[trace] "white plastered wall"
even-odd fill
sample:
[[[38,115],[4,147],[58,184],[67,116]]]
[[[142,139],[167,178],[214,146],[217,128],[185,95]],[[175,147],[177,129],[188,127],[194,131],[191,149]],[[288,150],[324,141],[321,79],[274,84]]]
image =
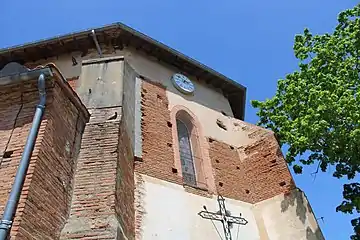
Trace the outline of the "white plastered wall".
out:
[[[141,214],[136,210],[137,219],[141,219],[137,237],[137,239],[149,240],[153,239],[160,240],[196,240],[200,239],[209,240],[214,240],[225,239],[222,223],[216,221],[212,222],[199,216],[198,213],[203,210],[204,204],[208,211],[216,212],[220,209],[215,195],[211,198],[201,196],[186,192],[183,186],[175,184],[140,174],[136,174],[135,178],[142,178],[135,181],[142,184],[136,186],[136,206],[141,206]],[[235,225],[231,228],[232,240],[323,240],[323,237],[312,212],[308,205],[306,198],[301,191],[296,190],[286,198],[282,195],[277,196],[254,205],[231,199],[225,198],[225,202],[226,208],[230,211],[232,216],[242,216],[249,222],[245,225]]]
[[[141,217],[141,230],[136,239],[151,240],[151,239],[162,240],[203,240],[214,240],[225,239],[222,223],[217,221],[212,222],[199,216],[198,213],[203,210],[204,204],[209,211],[217,212],[219,208],[216,197],[210,198],[200,196],[186,192],[182,186],[143,175],[136,175],[142,178],[142,186],[137,186],[137,191],[141,190],[141,198],[136,201],[141,204],[144,211]],[[255,240],[260,239],[257,228],[255,219],[250,206],[252,205],[229,199],[225,200],[226,207],[234,216],[238,216],[242,212],[242,216],[248,220],[248,224],[244,225],[233,225],[231,232],[234,240],[238,239]]]

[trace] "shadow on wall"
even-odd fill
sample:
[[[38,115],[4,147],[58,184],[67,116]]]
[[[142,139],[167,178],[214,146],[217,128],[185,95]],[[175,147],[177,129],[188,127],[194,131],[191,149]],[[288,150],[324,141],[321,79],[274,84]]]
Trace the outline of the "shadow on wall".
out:
[[[307,227],[306,230],[306,240],[317,240],[322,239],[320,240],[324,239],[324,238],[319,228],[317,228],[315,232],[309,227]]]
[[[7,87],[2,87],[0,90],[0,148],[1,154],[7,151],[19,152],[20,156],[23,149],[33,118],[39,100],[39,96],[37,88],[37,80],[29,81],[25,84],[11,85]],[[43,119],[47,118],[44,115]],[[12,156],[8,156],[9,159]]]
[[[312,211],[311,210],[309,204],[304,201],[303,192],[299,189],[295,189],[290,193],[286,195],[284,199],[281,203],[281,212],[284,212],[288,210],[290,206],[293,207],[296,205],[296,214],[300,221],[301,221],[304,225],[307,217],[307,213]]]
[[[296,215],[301,222],[302,222],[305,226],[307,218],[312,215],[308,215],[313,213],[313,212],[309,203],[307,200],[306,196],[298,187],[291,192],[286,195],[285,196],[281,203],[281,212],[283,213],[290,209],[291,208],[296,206]],[[312,226],[317,228],[314,232],[308,225],[306,228],[306,240],[323,240],[325,239],[319,227],[320,226]],[[317,221],[314,218],[315,222]]]

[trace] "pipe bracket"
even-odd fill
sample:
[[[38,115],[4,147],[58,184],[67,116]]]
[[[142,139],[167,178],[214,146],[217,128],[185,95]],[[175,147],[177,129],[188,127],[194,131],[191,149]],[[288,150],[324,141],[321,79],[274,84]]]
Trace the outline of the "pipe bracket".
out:
[[[6,220],[0,220],[0,229],[4,229],[6,230],[10,229],[12,225],[12,221]]]
[[[39,104],[38,103],[37,108],[45,109],[45,106],[41,104]]]

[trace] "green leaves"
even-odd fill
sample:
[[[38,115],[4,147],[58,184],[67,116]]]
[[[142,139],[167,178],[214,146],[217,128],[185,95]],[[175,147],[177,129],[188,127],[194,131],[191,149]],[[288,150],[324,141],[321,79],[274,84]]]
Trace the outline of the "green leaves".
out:
[[[297,174],[301,174],[302,172],[303,167],[298,165],[294,165],[293,168],[294,172]]]
[[[355,235],[351,236],[351,240],[360,240],[360,217],[358,218],[354,218],[356,219],[351,220],[351,223],[354,228]]]
[[[290,164],[295,162],[296,157],[306,152],[310,153],[307,159],[303,159],[297,162],[293,167],[295,173],[301,173],[304,165],[316,164],[320,163],[319,168],[325,172],[330,164],[335,166],[334,177],[352,179],[360,172],[360,4],[352,9],[347,10],[339,14],[337,26],[332,34],[317,35],[313,36],[309,29],[305,29],[303,35],[296,35],[293,49],[296,56],[299,60],[299,70],[289,74],[283,79],[279,80],[275,96],[262,102],[255,100],[251,102],[253,107],[258,108],[259,124],[274,131],[280,140],[280,144],[289,144],[289,149],[286,155],[286,161]],[[348,213],[359,212],[359,197],[359,186],[355,184],[344,185],[344,201],[336,210]],[[359,220],[354,220],[354,230],[360,229]]]

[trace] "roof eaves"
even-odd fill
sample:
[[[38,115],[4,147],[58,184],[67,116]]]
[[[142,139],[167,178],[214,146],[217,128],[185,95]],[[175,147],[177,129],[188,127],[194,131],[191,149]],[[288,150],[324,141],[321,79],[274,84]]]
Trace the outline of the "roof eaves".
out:
[[[111,29],[118,27],[119,29],[124,30],[129,33],[154,45],[157,47],[165,50],[177,57],[194,65],[200,68],[214,76],[221,79],[237,88],[241,89],[242,91],[246,91],[246,87],[216,71],[197,61],[158,41],[122,23],[118,22],[95,29],[95,31],[103,31]],[[0,55],[19,50],[26,48],[38,46],[44,44],[48,44],[52,42],[61,41],[67,39],[79,37],[90,34],[93,28],[91,28],[86,30],[73,32],[71,33],[43,39],[24,44],[18,45],[11,47],[0,49]]]
[[[10,47],[0,49],[0,55],[10,52],[24,49],[25,48],[33,47],[38,46],[44,44],[46,44],[57,41],[61,41],[65,39],[68,39],[76,37],[84,36],[85,34],[89,34],[93,28],[83,30],[56,36],[54,37],[46,38],[30,42],[23,44],[17,45]],[[112,25],[107,25],[100,28],[94,29],[97,30],[104,30],[115,27],[119,24],[110,24]]]
[[[174,49],[154,39],[123,24],[119,22],[118,21],[117,25],[122,29],[129,32],[134,35],[158,47],[167,51],[181,59],[197,66],[198,67],[203,69],[213,75],[224,80],[226,82],[236,86],[244,91],[246,91],[246,87],[235,81],[218,72],[207,66],[194,59],[189,57]]]

